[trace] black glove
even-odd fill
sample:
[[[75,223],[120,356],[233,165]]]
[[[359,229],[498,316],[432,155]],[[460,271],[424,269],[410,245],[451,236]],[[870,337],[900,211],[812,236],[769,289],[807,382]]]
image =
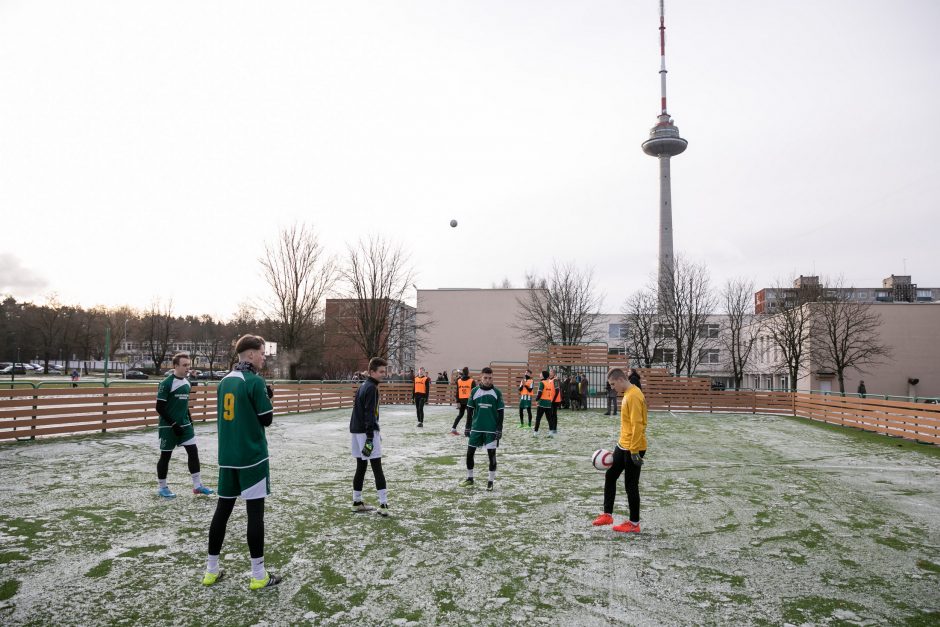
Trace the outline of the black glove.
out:
[[[178,423],[174,422],[171,426],[173,431],[176,436],[182,437],[184,433],[184,428]]]
[[[639,467],[643,465],[643,458],[637,453],[631,453],[630,457],[632,462],[635,466]]]
[[[274,395],[274,391],[272,385],[268,384],[269,385],[266,385],[267,398],[272,399]]]
[[[367,458],[371,456],[374,448],[373,439],[367,439],[363,447],[361,452],[362,456]]]
[[[469,428],[465,428],[464,432],[464,436],[466,437],[470,437],[471,431],[471,429]]]

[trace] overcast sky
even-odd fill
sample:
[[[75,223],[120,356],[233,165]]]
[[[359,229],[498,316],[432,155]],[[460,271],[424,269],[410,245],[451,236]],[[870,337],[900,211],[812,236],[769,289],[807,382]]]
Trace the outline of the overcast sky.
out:
[[[0,9],[0,292],[40,302],[53,291],[66,303],[146,306],[155,298],[173,298],[176,312],[229,317],[240,303],[266,295],[256,259],[280,229],[296,220],[311,222],[336,254],[365,234],[380,233],[400,242],[413,256],[420,288],[487,287],[505,277],[519,287],[526,271],[545,272],[555,260],[592,266],[611,313],[657,269],[658,163],[639,149],[659,113],[658,1],[599,1],[167,2],[2,0]],[[742,274],[763,285],[798,274],[842,275],[848,284],[870,286],[905,270],[922,286],[940,286],[940,156],[940,3],[935,0],[721,0],[666,0],[669,110],[690,148],[672,161],[675,250],[710,267],[715,284]]]

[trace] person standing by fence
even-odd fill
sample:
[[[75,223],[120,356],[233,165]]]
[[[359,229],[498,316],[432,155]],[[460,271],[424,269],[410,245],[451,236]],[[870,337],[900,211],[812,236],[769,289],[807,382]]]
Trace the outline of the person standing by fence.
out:
[[[519,413],[520,423],[519,428],[526,428],[526,424],[524,420],[523,411],[526,411],[528,415],[528,428],[532,428],[532,414],[531,410],[533,387],[533,380],[531,376],[531,370],[527,369],[520,380],[519,391],[520,395],[519,406]]]
[[[583,410],[587,409],[589,393],[589,385],[587,375],[581,374],[579,377],[579,395],[580,409]]]
[[[430,391],[430,379],[426,374],[425,370],[422,366],[418,371],[418,375],[414,377],[413,396],[413,401],[416,407],[417,417],[418,422],[417,427],[423,427],[424,415],[424,405],[428,402]]]
[[[465,366],[462,370],[460,378],[456,379],[456,397],[459,407],[459,412],[452,426],[451,435],[459,435],[457,428],[458,424],[465,414],[471,391],[475,386],[475,382],[469,375],[469,368]]]
[[[553,382],[548,371],[543,370],[541,374],[542,378],[536,396],[538,405],[537,409],[535,425],[533,435],[537,437],[543,414],[547,417],[549,428],[551,431],[552,423],[553,400],[556,396]]]
[[[158,495],[165,498],[172,498],[176,496],[169,488],[167,482],[169,464],[172,454],[176,447],[181,446],[186,450],[189,468],[193,484],[193,495],[210,495],[214,492],[202,484],[200,463],[194,429],[188,405],[191,388],[190,383],[186,377],[191,365],[190,357],[185,353],[177,353],[172,358],[173,372],[160,383],[157,390],[156,410],[159,416],[158,433],[161,453],[157,465]]]
[[[866,397],[867,391],[864,381],[863,379],[859,384],[857,391],[859,397],[864,398]]]
[[[616,390],[612,386],[608,380],[606,383],[606,394],[607,410],[604,415],[606,416],[613,415],[616,410],[616,400],[617,394]]]

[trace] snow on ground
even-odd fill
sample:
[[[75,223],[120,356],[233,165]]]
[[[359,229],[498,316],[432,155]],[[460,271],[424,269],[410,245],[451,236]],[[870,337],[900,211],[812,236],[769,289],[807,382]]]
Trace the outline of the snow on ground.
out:
[[[774,416],[652,413],[649,428],[650,448],[641,478],[643,534],[626,535],[589,525],[601,509],[603,476],[589,465],[593,449],[613,446],[618,421],[595,412],[561,413],[559,438],[551,440],[515,428],[515,409],[509,409],[495,492],[458,487],[464,476],[465,439],[447,435],[455,410],[449,407],[427,407],[426,428],[417,430],[410,406],[382,409],[384,459],[393,517],[350,513],[353,462],[349,456],[348,409],[279,417],[269,431],[273,491],[266,508],[266,562],[286,578],[278,588],[249,593],[244,506],[238,505],[230,523],[221,561],[228,577],[210,590],[200,584],[214,499],[191,496],[184,451],[175,453],[168,479],[179,496],[168,502],[156,497],[157,436],[155,429],[0,445],[0,624],[266,625],[431,624],[466,625],[555,624],[569,625],[652,624],[937,624],[940,619],[940,449]],[[196,424],[206,484],[215,487],[216,459],[215,424]],[[627,511],[621,483],[615,514],[618,523]],[[477,455],[477,477],[486,477],[486,455]],[[367,476],[366,500],[376,501],[370,472]]]

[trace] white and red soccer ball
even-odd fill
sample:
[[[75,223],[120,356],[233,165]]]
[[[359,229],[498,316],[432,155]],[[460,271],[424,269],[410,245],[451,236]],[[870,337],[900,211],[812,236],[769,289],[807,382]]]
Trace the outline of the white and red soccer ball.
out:
[[[613,463],[613,455],[612,451],[604,449],[597,449],[592,456],[592,465],[598,470],[605,471],[611,467]]]

